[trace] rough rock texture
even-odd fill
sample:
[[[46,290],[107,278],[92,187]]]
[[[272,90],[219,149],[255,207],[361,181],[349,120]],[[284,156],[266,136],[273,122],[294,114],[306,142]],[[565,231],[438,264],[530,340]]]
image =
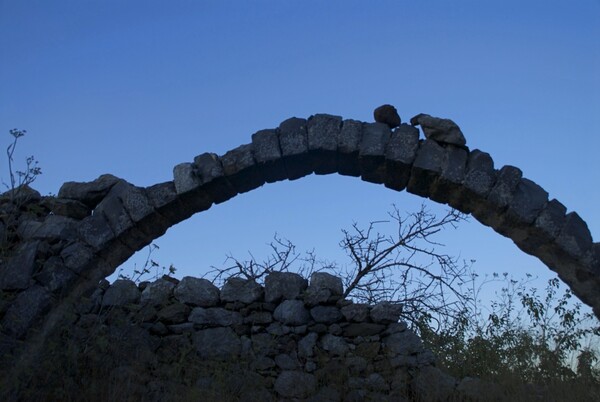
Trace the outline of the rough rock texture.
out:
[[[183,336],[196,324],[187,321],[192,308],[259,303],[262,307],[243,316],[243,323],[233,330],[237,334],[244,326],[265,325],[268,336],[304,335],[309,330],[302,325],[292,327],[273,317],[276,300],[302,300],[316,331],[321,335],[326,326],[333,336],[377,333],[378,327],[393,318],[382,318],[363,306],[340,306],[340,312],[349,325],[342,327],[333,309],[312,309],[318,306],[334,306],[341,298],[340,281],[316,273],[307,289],[303,280],[275,281],[266,303],[263,288],[252,281],[231,278],[221,291],[200,280],[184,280],[173,289],[166,283],[144,288],[124,283],[101,292],[96,289],[97,284],[134,254],[160,236],[170,227],[235,195],[275,181],[297,179],[310,173],[323,174],[338,172],[399,191],[403,189],[471,214],[480,222],[512,240],[523,251],[537,257],[560,276],[576,295],[600,316],[600,243],[595,242],[583,217],[554,199],[537,183],[524,177],[518,168],[510,166],[496,168],[490,155],[479,150],[469,150],[460,129],[453,121],[421,114],[410,121],[421,126],[427,139],[419,140],[418,129],[403,123],[393,130],[383,122],[367,123],[325,114],[316,114],[307,119],[297,118],[287,119],[274,129],[261,130],[253,135],[251,143],[237,147],[221,156],[211,153],[201,153],[192,161],[174,166],[173,180],[142,188],[110,175],[104,175],[89,183],[65,183],[56,196],[44,196],[26,186],[0,196],[0,357],[7,359],[3,367],[13,367],[9,373],[0,372],[10,384],[31,371],[35,354],[44,349],[44,335],[65,326],[77,311],[88,307],[79,300],[93,294],[95,309],[131,309],[143,298],[143,315],[153,315],[158,321],[145,323],[153,335]],[[300,317],[287,311],[283,321]]]
[[[462,132],[456,123],[449,119],[436,118],[426,114],[420,114],[413,117],[410,121],[413,126],[420,125],[427,139],[431,139],[440,142],[462,146],[466,146],[466,140]]]
[[[401,119],[395,107],[389,104],[385,104],[376,108],[374,111],[374,118],[376,122],[387,124],[391,128],[398,127],[401,123]]]

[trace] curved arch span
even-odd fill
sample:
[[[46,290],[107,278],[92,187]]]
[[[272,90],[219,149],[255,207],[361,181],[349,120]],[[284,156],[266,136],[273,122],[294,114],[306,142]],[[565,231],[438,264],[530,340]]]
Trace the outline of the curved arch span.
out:
[[[166,232],[168,228],[200,212],[237,195],[280,180],[295,180],[312,173],[321,174],[337,173],[384,185],[392,190],[408,192],[450,206],[473,216],[480,222],[513,241],[521,250],[538,258],[559,276],[582,301],[592,307],[596,316],[600,318],[600,243],[594,243],[586,224],[576,212],[570,212],[557,200],[548,198],[548,193],[536,183],[522,176],[522,171],[512,165],[496,169],[488,153],[430,139],[422,140],[416,127],[404,124],[393,130],[383,123],[366,123],[325,114],[317,114],[308,119],[290,118],[274,129],[261,130],[252,135],[251,143],[239,146],[220,156],[212,153],[199,154],[193,161],[174,166],[172,181],[141,188],[107,174],[90,183],[65,182],[54,202],[56,206],[75,202],[88,208],[88,213],[73,219],[51,213],[37,228],[37,233],[59,235],[64,241],[56,256],[62,264],[57,272],[56,264],[43,264],[39,278],[54,278],[45,285],[38,283],[21,291],[0,322],[5,332],[16,338],[31,338],[31,328],[36,327],[37,339],[42,339],[83,294],[95,288],[100,280],[106,277],[136,252]]]

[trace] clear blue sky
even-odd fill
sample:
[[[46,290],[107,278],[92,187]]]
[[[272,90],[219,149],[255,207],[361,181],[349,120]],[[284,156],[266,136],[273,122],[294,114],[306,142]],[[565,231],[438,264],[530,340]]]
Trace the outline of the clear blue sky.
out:
[[[275,127],[287,117],[326,113],[370,121],[373,108],[387,102],[395,105],[404,121],[421,112],[455,120],[463,129],[469,146],[489,152],[498,166],[513,165],[586,220],[596,241],[600,240],[600,2],[592,0],[492,1],[172,1],[0,0],[0,130],[5,146],[10,141],[8,130],[15,127],[28,130],[20,145],[17,161],[33,153],[44,170],[34,187],[44,194],[56,193],[64,181],[88,181],[109,172],[142,187],[171,179],[173,166],[208,151],[221,154],[246,142],[259,129]],[[214,207],[175,227],[157,242],[161,249],[154,257],[164,265],[175,264],[179,275],[202,275],[210,265],[221,265],[229,252],[244,258],[249,249],[259,258],[267,255],[267,244],[276,232],[295,242],[301,250],[313,248],[323,258],[343,260],[337,245],[341,228],[384,218],[392,203],[407,211],[416,210],[423,199],[343,176],[310,176],[301,180],[268,185]],[[548,271],[539,261],[520,252],[511,242],[473,220],[439,239],[448,244],[447,252],[478,261],[474,267],[481,273],[499,271],[545,275]],[[0,176],[7,181],[6,156],[1,156]],[[433,211],[443,210],[428,202]]]

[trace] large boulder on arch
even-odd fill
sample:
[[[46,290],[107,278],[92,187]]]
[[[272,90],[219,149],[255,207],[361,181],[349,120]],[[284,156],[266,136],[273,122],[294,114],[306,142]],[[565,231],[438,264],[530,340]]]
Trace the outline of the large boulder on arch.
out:
[[[65,182],[59,190],[58,198],[73,199],[81,202],[88,207],[93,209],[108,193],[112,187],[122,179],[109,174],[105,174],[100,176],[92,182]]]
[[[419,114],[410,119],[411,125],[415,126],[420,125],[423,130],[425,137],[439,142],[462,146],[466,146],[466,140],[460,128],[456,123],[449,119],[433,117],[427,114]]]

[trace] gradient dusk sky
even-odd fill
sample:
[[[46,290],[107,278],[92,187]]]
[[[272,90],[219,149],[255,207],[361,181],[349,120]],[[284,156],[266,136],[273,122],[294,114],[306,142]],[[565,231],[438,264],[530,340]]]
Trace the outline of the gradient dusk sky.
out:
[[[64,181],[90,181],[106,172],[143,187],[172,179],[172,167],[206,151],[221,154],[246,142],[260,129],[277,127],[287,117],[326,113],[372,122],[372,109],[387,102],[396,106],[404,122],[419,112],[452,119],[461,126],[470,148],[490,152],[497,166],[514,165],[587,222],[595,241],[600,240],[600,6],[599,0],[406,1],[302,1],[0,0],[0,145],[7,147],[11,127],[29,131],[19,144],[16,160],[21,167],[25,157],[34,154],[44,172],[32,186],[43,194],[56,193]],[[271,184],[211,208],[174,227],[156,242],[161,248],[152,256],[162,264],[175,264],[178,277],[204,274],[210,265],[223,266],[227,253],[246,258],[248,250],[261,260],[275,232],[293,241],[300,251],[314,248],[321,258],[346,262],[338,246],[342,228],[385,218],[393,203],[402,211],[415,211],[424,199],[347,177],[312,175],[296,181]],[[441,234],[438,240],[447,245],[444,251],[476,262],[474,267],[479,273],[508,272],[520,277],[526,272],[546,278],[551,274],[540,261],[523,253],[510,241],[472,219],[457,230]],[[0,155],[0,177],[7,182],[6,155]],[[145,250],[125,264],[130,267],[143,261]],[[439,214],[444,208],[426,200],[427,207]]]

